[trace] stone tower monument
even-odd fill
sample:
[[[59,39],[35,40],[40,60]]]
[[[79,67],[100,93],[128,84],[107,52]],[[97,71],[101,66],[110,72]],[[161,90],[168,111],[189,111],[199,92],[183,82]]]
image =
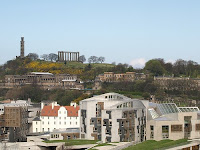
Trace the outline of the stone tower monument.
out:
[[[24,56],[24,37],[21,37],[21,42],[20,40],[21,46],[20,57],[23,58]]]

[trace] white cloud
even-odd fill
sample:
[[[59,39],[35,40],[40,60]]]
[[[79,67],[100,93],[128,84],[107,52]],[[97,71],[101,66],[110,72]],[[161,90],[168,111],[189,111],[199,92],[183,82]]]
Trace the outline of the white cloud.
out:
[[[167,63],[173,63],[171,64],[175,63],[175,60],[170,59],[165,62]]]
[[[143,68],[145,66],[146,60],[143,58],[137,58],[132,60],[131,60],[129,64],[133,66],[133,68]]]

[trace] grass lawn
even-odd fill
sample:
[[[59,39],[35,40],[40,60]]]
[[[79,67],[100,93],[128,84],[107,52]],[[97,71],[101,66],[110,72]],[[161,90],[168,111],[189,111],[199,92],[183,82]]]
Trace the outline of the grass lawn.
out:
[[[71,145],[69,146],[76,145],[80,145],[91,144],[95,144],[99,141],[95,140],[87,140],[73,139],[74,140],[70,139],[72,140],[68,139],[70,140],[57,140],[47,141],[43,141],[46,143],[50,143],[65,142],[66,144],[67,145]]]
[[[186,141],[188,140],[186,139],[182,139],[174,141],[172,140],[163,140],[159,141],[149,140],[136,145],[131,146],[123,150],[144,150],[142,149],[147,150],[152,150],[166,148],[178,146],[180,145],[190,143]]]

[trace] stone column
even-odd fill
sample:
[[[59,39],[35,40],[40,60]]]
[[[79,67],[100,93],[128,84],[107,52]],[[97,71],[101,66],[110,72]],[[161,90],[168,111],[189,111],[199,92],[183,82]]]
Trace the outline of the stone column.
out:
[[[66,51],[65,54],[65,60],[63,61],[66,61]]]
[[[64,52],[62,52],[62,61],[64,61]]]
[[[70,62],[71,60],[71,51],[70,53]]]

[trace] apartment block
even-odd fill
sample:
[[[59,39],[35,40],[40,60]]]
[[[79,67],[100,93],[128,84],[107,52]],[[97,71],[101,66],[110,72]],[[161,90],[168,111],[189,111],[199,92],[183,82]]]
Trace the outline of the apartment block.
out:
[[[87,99],[81,101],[80,104],[81,118],[80,122],[81,130],[80,137],[83,138],[93,140],[100,140],[104,142],[119,142],[132,141],[136,141],[140,142],[146,140],[146,112],[145,105],[141,101],[129,98],[119,94],[115,93],[109,93],[97,96]]]

